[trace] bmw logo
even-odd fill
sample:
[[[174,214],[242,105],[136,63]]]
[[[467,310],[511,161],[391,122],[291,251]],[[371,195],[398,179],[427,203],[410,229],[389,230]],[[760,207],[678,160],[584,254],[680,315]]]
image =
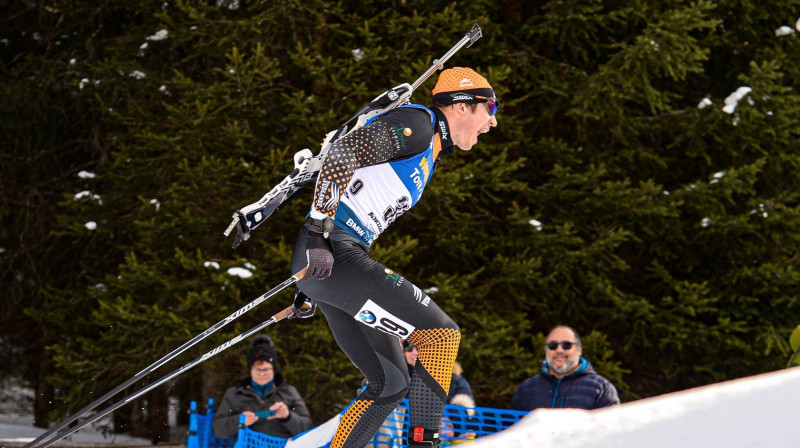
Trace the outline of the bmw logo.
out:
[[[359,313],[359,316],[360,320],[368,324],[372,324],[376,322],[376,318],[374,314],[370,311],[364,310]]]

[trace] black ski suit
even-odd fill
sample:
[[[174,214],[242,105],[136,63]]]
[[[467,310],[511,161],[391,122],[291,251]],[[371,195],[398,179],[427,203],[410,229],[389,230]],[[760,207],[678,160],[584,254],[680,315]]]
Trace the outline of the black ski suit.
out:
[[[311,215],[334,217],[335,226],[329,235],[334,261],[331,276],[323,280],[304,278],[297,283],[298,289],[317,302],[339,346],[368,380],[368,386],[344,415],[331,444],[331,448],[361,448],[372,438],[388,415],[408,393],[411,427],[424,429],[426,440],[430,440],[439,427],[460,339],[459,328],[422,290],[389,268],[369,257],[369,246],[396,218],[416,203],[432,175],[437,157],[453,151],[445,117],[436,109],[411,104],[388,112],[336,142],[330,150],[317,181]],[[306,239],[308,228],[307,223],[300,230],[292,262],[292,271],[296,272],[306,266]],[[407,339],[418,347],[419,354],[413,377],[409,377],[399,338]]]

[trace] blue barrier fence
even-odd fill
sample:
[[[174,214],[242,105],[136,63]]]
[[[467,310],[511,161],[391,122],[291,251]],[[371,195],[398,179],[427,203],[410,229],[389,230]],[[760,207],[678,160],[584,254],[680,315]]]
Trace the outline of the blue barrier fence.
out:
[[[190,401],[190,408],[189,428],[187,440],[187,448],[233,448],[236,440],[232,438],[223,439],[215,436],[213,432],[212,423],[216,413],[214,406],[214,398],[209,398],[207,404],[206,414],[198,414],[196,401]]]
[[[519,421],[527,412],[513,410],[477,407],[471,408],[455,405],[446,405],[443,414],[442,424],[440,428],[440,446],[446,446],[467,443],[471,440],[501,431]],[[222,439],[213,434],[212,424],[215,414],[213,399],[209,399],[206,414],[200,414],[194,401],[190,405],[190,422],[186,448],[284,448],[288,439],[271,436],[245,428],[242,416],[240,422],[240,428],[236,438]],[[408,401],[404,399],[385,421],[371,442],[365,446],[372,448],[399,448],[408,446],[407,434],[409,429]]]

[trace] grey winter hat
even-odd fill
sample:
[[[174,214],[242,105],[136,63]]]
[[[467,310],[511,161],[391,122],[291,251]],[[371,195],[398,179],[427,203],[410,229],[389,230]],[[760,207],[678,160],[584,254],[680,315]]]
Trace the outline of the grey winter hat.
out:
[[[252,368],[253,364],[257,361],[269,361],[277,372],[278,367],[277,358],[277,354],[272,339],[268,336],[263,334],[255,337],[251,343],[247,357],[247,362],[248,370]]]

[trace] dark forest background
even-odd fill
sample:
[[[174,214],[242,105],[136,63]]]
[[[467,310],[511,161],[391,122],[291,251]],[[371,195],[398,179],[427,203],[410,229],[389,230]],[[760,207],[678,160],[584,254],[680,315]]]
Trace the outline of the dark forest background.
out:
[[[477,22],[485,37],[457,53],[446,66],[472,66],[489,79],[502,101],[498,127],[469,152],[444,158],[422,201],[375,244],[373,256],[425,290],[458,322],[464,332],[459,357],[480,406],[506,407],[518,383],[540,370],[544,335],[555,324],[569,324],[583,334],[585,356],[618,387],[624,402],[782,368],[789,354],[788,334],[800,321],[800,38],[795,28],[800,12],[799,1],[492,0],[339,2],[327,0],[236,1],[28,0],[0,4],[0,295],[0,375],[21,378],[36,391],[35,424],[42,426],[71,414],[287,278],[293,240],[309,205],[310,190],[279,210],[236,251],[222,234],[234,210],[256,201],[293,168],[292,155],[306,146],[316,152],[323,137],[386,88],[415,80]],[[335,345],[322,317],[271,326],[284,374],[302,393],[319,424],[353,399],[362,377]],[[116,412],[122,430],[164,441],[167,397],[177,395],[184,410],[190,400],[220,399],[227,385],[246,375],[244,342]],[[291,302],[288,290],[245,315],[131,389],[144,386],[271,316]],[[411,99],[428,105],[435,75]],[[252,278],[229,275],[232,267],[248,268]],[[725,99],[742,87],[739,103],[726,106]]]

